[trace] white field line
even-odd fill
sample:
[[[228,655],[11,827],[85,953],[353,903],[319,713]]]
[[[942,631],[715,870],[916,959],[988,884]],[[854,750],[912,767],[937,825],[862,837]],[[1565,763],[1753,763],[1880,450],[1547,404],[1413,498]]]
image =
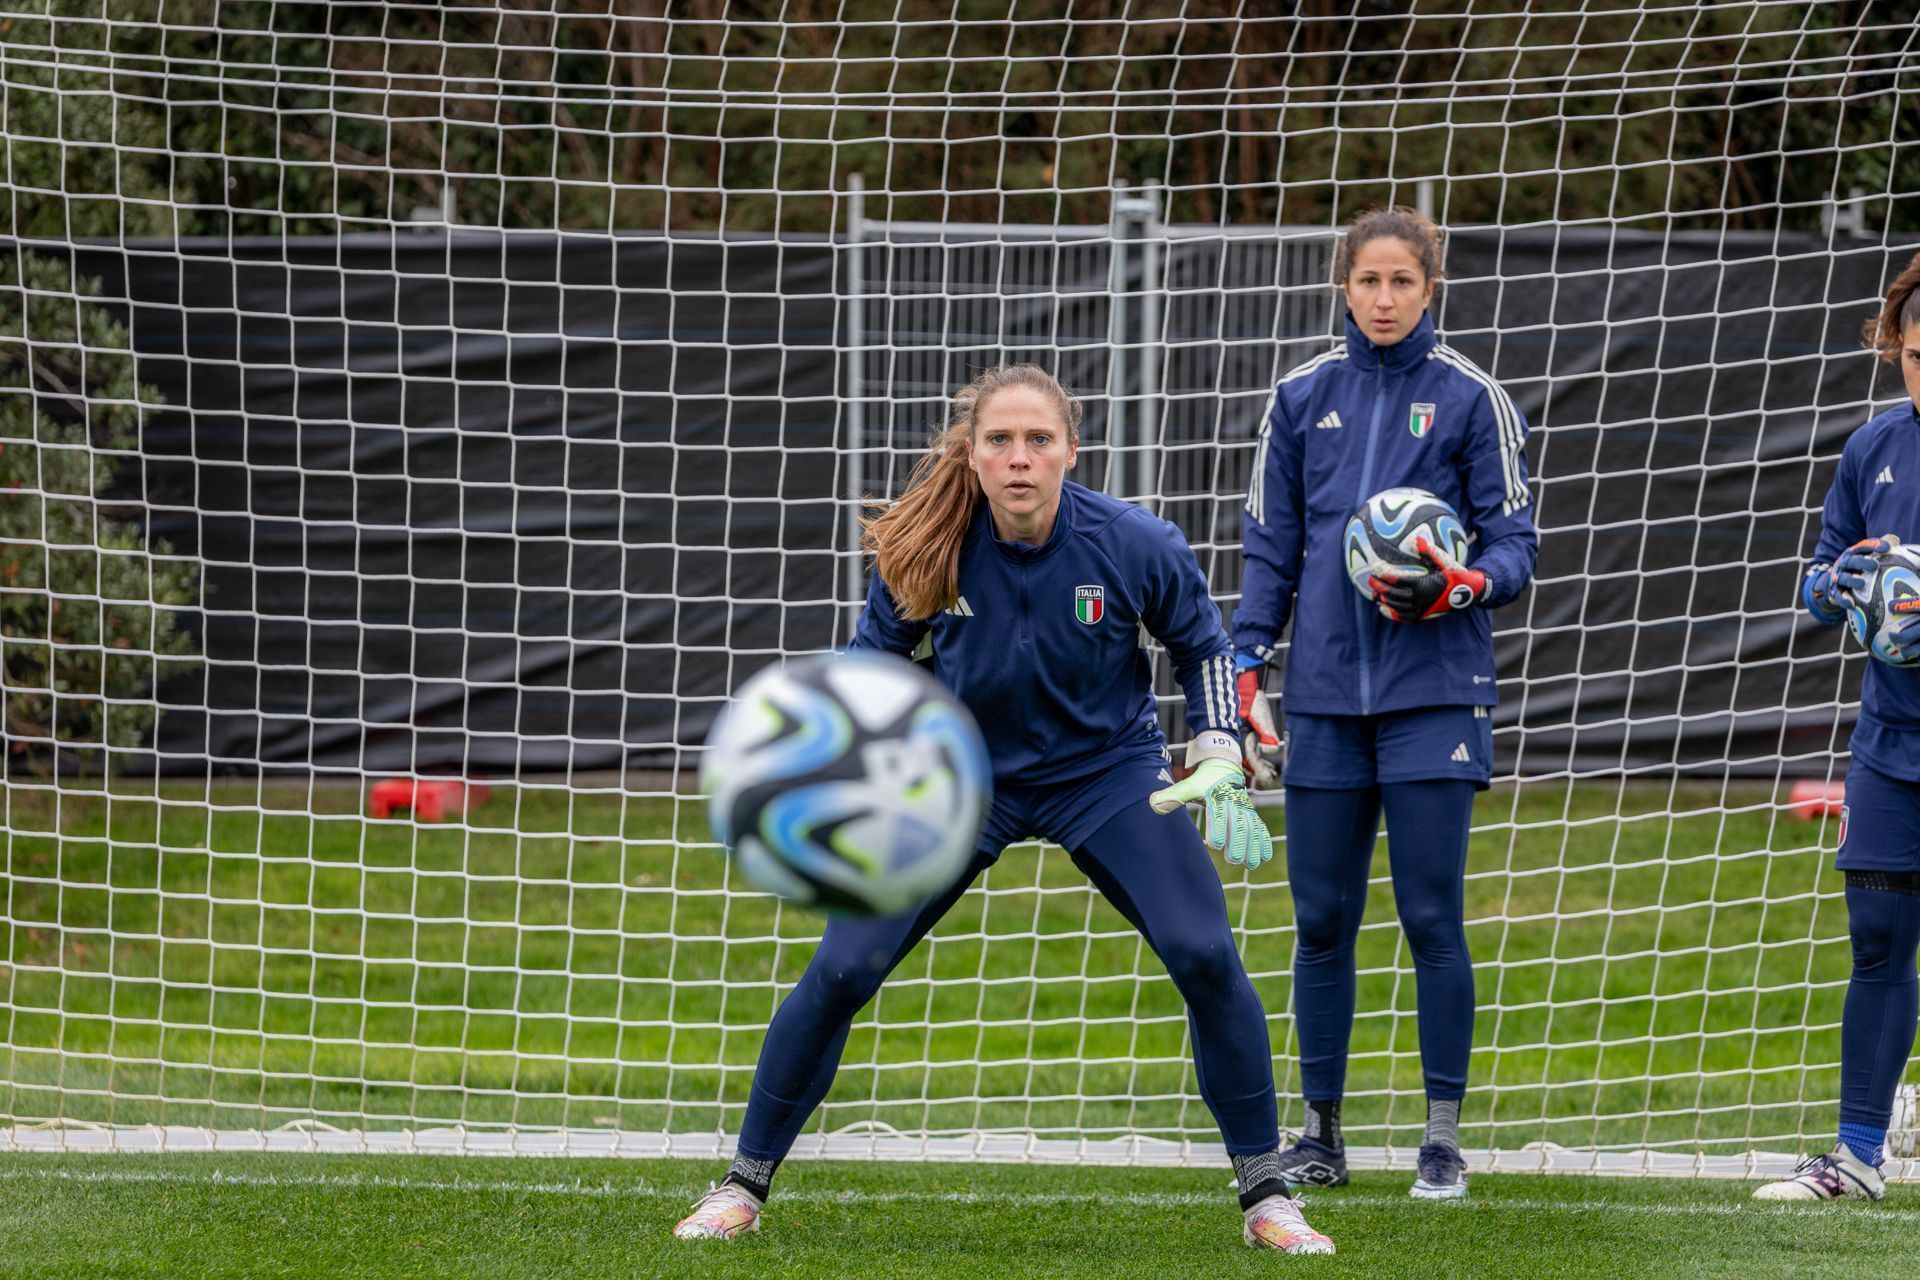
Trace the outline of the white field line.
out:
[[[233,1173],[218,1169],[206,1174],[103,1169],[85,1170],[0,1167],[0,1181],[38,1181],[79,1185],[159,1184],[276,1189],[372,1190],[499,1195],[546,1195],[645,1200],[686,1198],[686,1188],[667,1188],[638,1179],[620,1182],[587,1180],[533,1181],[405,1178],[380,1175],[292,1175]],[[773,1208],[786,1203],[843,1205],[938,1204],[1029,1207],[1097,1205],[1155,1208],[1180,1207],[1233,1207],[1233,1196],[1224,1186],[1219,1193],[1101,1193],[805,1191],[779,1194]],[[1920,1222],[1920,1211],[1851,1206],[1738,1203],[1705,1205],[1587,1202],[1485,1196],[1457,1202],[1416,1206],[1420,1212],[1522,1211],[1573,1214],[1612,1214],[1721,1217],[1745,1214],[1812,1217],[1834,1213],[1909,1223]],[[1328,1192],[1306,1194],[1300,1199],[1318,1215],[1346,1208],[1416,1207],[1404,1194]]]

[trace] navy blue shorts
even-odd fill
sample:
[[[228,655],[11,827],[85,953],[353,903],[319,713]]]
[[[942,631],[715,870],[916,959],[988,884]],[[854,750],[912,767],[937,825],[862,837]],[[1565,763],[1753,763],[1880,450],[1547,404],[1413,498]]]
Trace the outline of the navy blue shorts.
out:
[[[1920,872],[1920,782],[1904,781],[1881,772],[1855,756],[1849,766],[1840,828],[1837,866],[1843,870]]]
[[[1492,763],[1491,709],[1475,705],[1415,709],[1372,716],[1349,716],[1285,713],[1287,740],[1284,780],[1287,785],[1331,789],[1357,788],[1387,783],[1441,779],[1467,780],[1484,790],[1490,783]]]
[[[978,844],[979,852],[994,857],[1008,846],[1038,835],[1070,851],[1079,849],[1100,828],[1125,809],[1173,782],[1168,762],[1162,753],[1121,759],[1092,775],[1067,781],[1028,786],[996,779],[993,803]]]

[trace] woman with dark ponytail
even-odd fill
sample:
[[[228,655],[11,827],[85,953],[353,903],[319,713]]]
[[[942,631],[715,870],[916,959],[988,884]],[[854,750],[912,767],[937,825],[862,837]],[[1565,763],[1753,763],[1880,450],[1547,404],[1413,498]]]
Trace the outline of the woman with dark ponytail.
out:
[[[776,1170],[835,1076],[851,1022],[886,977],[1008,845],[1035,835],[1054,841],[1149,942],[1187,1003],[1200,1091],[1221,1130],[1238,1177],[1245,1243],[1290,1253],[1333,1253],[1331,1241],[1309,1227],[1278,1173],[1277,1115],[1267,1019],[1235,946],[1222,889],[1206,846],[1249,868],[1272,858],[1271,839],[1245,792],[1233,697],[1231,646],[1192,551],[1176,527],[1146,511],[1067,481],[1077,453],[1080,405],[1052,376],[1029,364],[992,368],[956,394],[949,423],[917,466],[904,496],[865,526],[876,567],[852,647],[930,656],[931,671],[967,704],[983,731],[994,768],[994,801],[970,870],[922,909],[891,919],[834,918],[800,982],[776,1012],[763,1045],[734,1164],[674,1232],[682,1238],[726,1238],[756,1229]],[[1164,644],[1187,699],[1189,777],[1175,783],[1139,635],[1143,628]],[[1207,843],[1178,810],[1202,802]]]
[[[1307,1119],[1301,1141],[1283,1156],[1283,1176],[1296,1185],[1335,1186],[1348,1181],[1340,1116],[1355,1007],[1355,952],[1380,818],[1384,809],[1394,896],[1417,976],[1419,1039],[1428,1117],[1411,1194],[1420,1199],[1454,1199],[1468,1192],[1458,1134],[1473,1035],[1475,991],[1463,920],[1464,875],[1474,796],[1491,777],[1491,712],[1497,700],[1490,615],[1526,589],[1538,550],[1527,484],[1526,421],[1501,385],[1439,339],[1428,309],[1442,271],[1440,230],[1412,209],[1388,208],[1364,212],[1348,227],[1333,272],[1347,307],[1344,342],[1280,378],[1263,421],[1244,523],[1245,577],[1234,624],[1239,699],[1256,776],[1273,777],[1278,734],[1261,679],[1291,621],[1284,701],[1291,737],[1285,757],[1287,860],[1298,925],[1293,987]],[[1341,540],[1348,518],[1375,494],[1401,486],[1431,491],[1457,511],[1472,549],[1470,565],[1424,542],[1422,567],[1373,565],[1365,598],[1349,582]]]
[[[1920,949],[1920,668],[1892,663],[1920,657],[1920,612],[1893,629],[1889,653],[1876,644],[1864,675],[1860,711],[1851,739],[1837,865],[1844,875],[1853,963],[1841,1020],[1841,1099],[1835,1148],[1806,1160],[1791,1177],[1759,1187],[1755,1198],[1774,1200],[1882,1199],[1885,1183],[1880,1171],[1895,1094],[1913,1047],[1920,1003],[1916,956]],[[1920,254],[1894,280],[1864,334],[1866,345],[1902,371],[1907,400],[1872,419],[1848,438],[1823,508],[1822,530],[1804,581],[1801,601],[1819,624],[1841,623],[1854,597],[1881,570],[1874,555],[1904,542],[1920,542]]]

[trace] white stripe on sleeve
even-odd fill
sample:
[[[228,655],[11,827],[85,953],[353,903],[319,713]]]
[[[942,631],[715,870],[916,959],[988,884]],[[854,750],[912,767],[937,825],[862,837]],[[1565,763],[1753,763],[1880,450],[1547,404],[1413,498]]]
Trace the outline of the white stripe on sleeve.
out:
[[[1510,396],[1498,383],[1471,361],[1450,347],[1442,344],[1435,346],[1430,355],[1478,383],[1486,392],[1495,417],[1497,439],[1501,455],[1504,495],[1501,513],[1509,516],[1529,503],[1530,496],[1521,476],[1524,441],[1520,415]]]

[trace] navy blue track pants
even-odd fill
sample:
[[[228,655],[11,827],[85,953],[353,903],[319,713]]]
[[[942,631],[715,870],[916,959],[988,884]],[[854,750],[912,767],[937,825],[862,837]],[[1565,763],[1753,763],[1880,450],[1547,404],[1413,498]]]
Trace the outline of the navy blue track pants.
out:
[[[1255,1154],[1277,1146],[1277,1114],[1268,1023],[1260,1000],[1247,976],[1231,932],[1220,878],[1193,822],[1185,812],[1156,815],[1137,786],[1134,799],[1068,850],[1074,862],[1109,901],[1144,935],[1186,1001],[1200,1091],[1233,1154]],[[739,1154],[754,1159],[782,1159],[831,1086],[854,1018],[891,971],[999,855],[983,848],[962,880],[917,913],[888,919],[834,918],[801,980],[775,1013],[762,1046],[739,1143]],[[1007,831],[1004,806],[1019,806],[1020,792],[1002,786],[991,830]]]

